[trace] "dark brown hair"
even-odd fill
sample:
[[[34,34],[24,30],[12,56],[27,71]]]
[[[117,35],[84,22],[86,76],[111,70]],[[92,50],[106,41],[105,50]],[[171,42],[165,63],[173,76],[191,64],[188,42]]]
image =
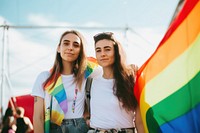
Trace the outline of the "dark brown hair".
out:
[[[99,41],[105,39],[110,40],[114,42],[114,46],[115,60],[113,66],[113,72],[115,80],[114,86],[113,87],[113,91],[114,95],[116,95],[119,101],[122,102],[122,106],[128,111],[133,110],[136,108],[137,104],[137,102],[133,92],[134,84],[134,74],[131,74],[126,64],[125,58],[125,54],[122,48],[120,43],[115,39],[113,33],[111,32],[105,32],[95,35],[94,38],[95,44]],[[114,89],[115,88],[117,89]]]

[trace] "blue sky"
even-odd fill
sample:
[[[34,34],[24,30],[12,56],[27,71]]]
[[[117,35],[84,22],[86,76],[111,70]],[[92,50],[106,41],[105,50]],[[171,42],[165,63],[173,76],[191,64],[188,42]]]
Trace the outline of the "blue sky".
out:
[[[133,28],[140,26],[161,26],[169,24],[169,18],[173,13],[178,1],[179,0],[139,0],[141,1],[135,0],[86,0],[88,1],[78,0],[74,1],[70,0],[58,0],[60,1],[52,0],[41,0],[43,1],[35,0],[14,0],[16,1],[8,0],[1,0],[0,8],[0,12],[3,17],[17,25],[27,25],[32,24],[28,17],[31,15],[39,15],[44,17],[51,21],[55,21],[66,22],[71,23],[75,25],[83,25],[93,21],[101,24],[105,26],[125,26],[127,25]]]
[[[3,38],[3,31],[5,34],[4,38],[5,52],[5,71],[7,74],[11,87],[8,86],[8,81],[4,81],[4,86],[8,88],[4,93],[10,96],[15,95],[30,93],[36,77],[41,71],[49,69],[53,63],[55,55],[55,50],[60,36],[66,29],[77,29],[85,36],[88,43],[87,52],[89,56],[94,56],[93,43],[92,36],[99,32],[107,31],[111,31],[115,33],[119,41],[122,43],[127,54],[127,59],[128,63],[133,63],[141,66],[153,52],[164,35],[170,23],[173,14],[178,3],[178,0],[75,0],[15,0],[0,0],[0,25],[3,26],[5,21],[7,25],[22,26],[62,26],[66,28],[28,28],[24,29],[18,28],[10,28],[4,32],[3,27],[0,27],[0,38]],[[3,47],[3,41],[0,42],[1,54]],[[2,63],[2,53],[0,56],[1,65]],[[2,74],[2,64],[0,73]]]

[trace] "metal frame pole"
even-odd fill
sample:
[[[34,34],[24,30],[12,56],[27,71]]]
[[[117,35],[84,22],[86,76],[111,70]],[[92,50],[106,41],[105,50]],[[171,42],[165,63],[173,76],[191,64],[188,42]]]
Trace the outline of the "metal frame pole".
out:
[[[0,103],[1,113],[0,111],[1,115],[0,117],[3,118],[3,102],[4,98],[3,100],[4,95],[3,97],[4,90],[5,76],[5,31],[7,27],[6,24],[3,26],[3,30],[2,45],[2,60],[1,65],[2,63],[1,76],[1,89],[0,87],[1,95],[1,99]]]

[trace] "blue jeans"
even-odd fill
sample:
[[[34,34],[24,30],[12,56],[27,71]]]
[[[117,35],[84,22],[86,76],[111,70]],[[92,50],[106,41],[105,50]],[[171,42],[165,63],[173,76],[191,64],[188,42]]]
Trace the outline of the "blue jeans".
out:
[[[51,123],[50,126],[50,133],[62,133],[62,131],[61,126],[59,126],[53,123]]]
[[[84,119],[85,118],[79,118],[75,119],[64,119],[61,126],[62,127],[58,126],[54,128],[52,126],[51,130],[51,133],[87,133],[89,129],[89,128],[86,123]]]

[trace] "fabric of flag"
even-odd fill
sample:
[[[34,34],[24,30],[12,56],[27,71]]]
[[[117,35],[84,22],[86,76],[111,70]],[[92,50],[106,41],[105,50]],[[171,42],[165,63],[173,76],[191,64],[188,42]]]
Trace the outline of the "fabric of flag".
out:
[[[145,129],[145,132],[153,133],[157,133],[161,132],[166,133],[200,133],[200,0],[186,0],[182,9],[178,15],[170,26],[164,37],[158,46],[156,50],[152,55],[142,66],[139,70],[137,74],[136,85],[135,83],[134,93],[139,104],[144,125]]]
[[[50,131],[50,121],[58,125],[61,125],[62,121],[64,118],[64,114],[67,113],[68,109],[67,95],[66,94],[64,86],[62,80],[61,74],[59,74],[59,76],[55,85],[52,89],[49,89],[53,86],[54,82],[52,79],[45,87],[45,90],[50,97],[46,98],[45,99],[45,129],[45,133],[49,133]],[[50,101],[58,102],[56,107],[51,106],[51,102]],[[57,100],[52,100],[55,99]],[[51,107],[51,111],[50,109]]]
[[[45,129],[45,133],[49,133],[50,131],[50,122],[51,122],[60,126],[64,118],[64,114],[66,114],[68,110],[68,108],[67,95],[62,81],[62,77],[60,73],[59,76],[54,87],[52,88],[54,81],[52,80],[50,80],[45,87],[45,92],[49,95],[46,95],[45,100],[45,124],[44,122]],[[84,72],[84,78],[87,78],[93,72],[96,67],[97,69],[98,65],[96,59],[92,57],[88,57],[87,60],[87,66]],[[57,104],[52,104],[57,106],[51,106],[51,100],[52,100],[55,102],[57,102]],[[53,100],[54,98],[55,100]],[[51,98],[52,96],[52,99]]]
[[[94,69],[98,67],[98,64],[96,59],[92,57],[87,57],[88,62],[87,63],[87,67],[86,68],[84,77],[87,78],[94,70]]]

